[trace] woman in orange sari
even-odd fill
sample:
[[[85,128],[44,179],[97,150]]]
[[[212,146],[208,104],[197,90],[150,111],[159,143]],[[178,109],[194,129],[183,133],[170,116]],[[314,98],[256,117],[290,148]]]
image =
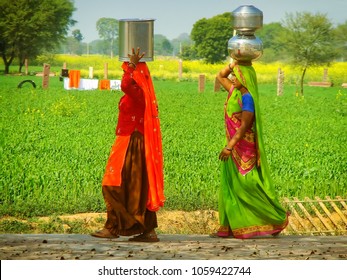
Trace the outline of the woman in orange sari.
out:
[[[156,97],[150,74],[146,63],[140,61],[144,54],[140,55],[139,47],[136,52],[133,50],[128,62],[124,62],[122,66],[124,72],[121,84],[121,89],[125,93],[119,102],[119,113],[116,131],[116,139],[110,153],[102,183],[102,189],[107,211],[107,219],[103,229],[92,234],[92,236],[102,238],[117,238],[121,235],[126,236],[136,235],[128,240],[138,242],[159,242],[155,229],[157,225],[157,219],[156,212],[163,206],[165,199],[163,191],[163,162],[161,134]]]

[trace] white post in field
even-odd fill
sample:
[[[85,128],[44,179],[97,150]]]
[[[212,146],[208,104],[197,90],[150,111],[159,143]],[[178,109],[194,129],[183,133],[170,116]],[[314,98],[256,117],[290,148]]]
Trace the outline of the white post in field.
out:
[[[93,67],[89,67],[89,79],[93,79]]]

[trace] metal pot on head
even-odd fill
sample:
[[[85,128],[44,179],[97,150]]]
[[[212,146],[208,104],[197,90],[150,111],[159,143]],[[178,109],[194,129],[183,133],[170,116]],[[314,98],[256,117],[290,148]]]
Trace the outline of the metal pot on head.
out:
[[[248,35],[253,35],[256,30],[261,28],[263,25],[263,15],[262,11],[261,11],[252,5],[243,5],[234,10],[231,14],[232,16],[232,23],[233,29],[238,31],[239,34]]]
[[[253,61],[258,59],[262,56],[263,52],[263,44],[261,40],[257,37],[253,35],[246,35],[248,36],[238,34],[237,35],[232,37],[228,42],[228,50],[230,57],[231,57],[236,60],[241,61]]]
[[[131,54],[133,47],[135,50],[139,47],[141,53],[145,51],[145,54],[141,61],[153,61],[154,51],[154,19],[119,19],[119,61],[129,61],[128,54]]]
[[[232,28],[236,31],[236,35],[231,38],[228,42],[228,51],[230,56],[234,59],[240,61],[250,61],[259,59],[262,55],[263,51],[263,45],[261,40],[257,37],[254,34],[256,30],[261,28],[263,24],[263,12],[251,5],[245,5],[237,8],[231,13],[232,17]]]

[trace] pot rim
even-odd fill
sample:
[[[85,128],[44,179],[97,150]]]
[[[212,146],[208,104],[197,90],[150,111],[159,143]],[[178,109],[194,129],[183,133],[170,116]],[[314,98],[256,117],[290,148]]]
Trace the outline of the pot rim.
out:
[[[128,22],[138,22],[151,21],[155,21],[155,19],[147,18],[122,18],[124,19],[120,19],[117,21]]]

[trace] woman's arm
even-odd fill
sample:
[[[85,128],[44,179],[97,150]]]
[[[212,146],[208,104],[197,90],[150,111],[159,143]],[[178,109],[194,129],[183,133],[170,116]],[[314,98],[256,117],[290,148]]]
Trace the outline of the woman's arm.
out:
[[[237,62],[235,61],[233,61],[233,62],[229,64],[218,73],[216,77],[217,79],[221,84],[224,88],[225,90],[229,91],[232,85],[231,81],[228,77],[231,73],[233,69]]]
[[[240,140],[243,138],[247,130],[251,127],[253,123],[254,113],[249,111],[242,111],[241,116],[241,125],[240,127],[234,135],[229,141],[226,146],[221,152],[219,156],[219,160],[226,161],[231,154],[231,151],[238,142]]]
[[[217,79],[221,84],[224,88],[226,90],[229,92],[230,88],[231,88],[232,84],[231,80],[228,78],[231,73],[232,73],[235,66],[237,65],[241,65],[248,66],[252,65],[252,62],[250,61],[239,61],[235,60],[229,64],[218,73],[216,77]]]
[[[136,66],[145,53],[139,54],[140,50],[141,49],[137,48],[136,54],[133,48],[132,51],[132,55],[128,54],[129,60],[129,62],[125,71],[123,75],[121,85],[121,89],[124,93],[128,94],[132,94],[136,95],[142,93],[142,89],[138,86],[133,78],[133,73],[136,68]]]

